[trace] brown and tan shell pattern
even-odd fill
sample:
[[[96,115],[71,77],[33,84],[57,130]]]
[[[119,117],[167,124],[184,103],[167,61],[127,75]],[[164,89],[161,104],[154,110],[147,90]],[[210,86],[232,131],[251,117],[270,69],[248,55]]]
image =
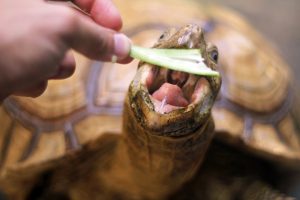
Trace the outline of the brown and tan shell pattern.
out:
[[[217,137],[227,142],[245,147],[252,152],[283,163],[293,165],[299,166],[300,156],[300,150],[299,129],[297,130],[295,119],[292,115],[292,112],[296,107],[294,95],[292,88],[292,78],[289,69],[287,65],[273,47],[248,24],[243,19],[233,12],[228,11],[217,7],[212,7],[209,12],[214,13],[210,33],[207,39],[215,44],[219,47],[220,57],[219,62],[221,67],[223,83],[219,98],[214,107],[213,114],[216,125]]]
[[[50,82],[47,91],[40,97],[35,99],[19,97],[12,97],[4,101],[0,111],[1,125],[0,129],[1,137],[1,167],[5,168],[16,163],[28,164],[58,157],[62,155],[68,150],[77,148],[88,140],[98,136],[97,135],[107,131],[120,132],[120,116],[106,115],[108,114],[119,113],[120,107],[106,108],[97,107],[94,103],[94,91],[100,70],[99,63],[94,63],[81,56],[76,53],[77,71],[70,79]]]
[[[217,11],[202,8],[196,1],[164,0],[126,2],[122,0],[117,0],[116,3],[122,14],[124,22],[124,32],[132,38],[134,44],[150,47],[167,27],[180,26],[189,23],[196,23],[202,25],[208,33],[209,39],[219,47],[222,74],[224,82],[221,94],[213,111],[217,130],[217,136],[227,142],[234,144],[239,144],[268,158],[280,159],[284,161],[298,162],[300,157],[298,135],[290,114],[292,92],[288,89],[290,85],[288,68],[278,55],[246,22],[238,16],[222,9]],[[8,167],[17,167],[56,158],[70,150],[79,148],[83,144],[107,131],[117,133],[121,131],[121,115],[124,97],[130,81],[134,75],[137,65],[136,61],[124,66],[117,64],[93,62],[76,53],[77,68],[76,72],[70,79],[51,82],[46,92],[40,97],[35,99],[19,97],[11,97],[5,101],[0,109],[0,161],[2,170]],[[230,55],[230,59],[225,55]]]

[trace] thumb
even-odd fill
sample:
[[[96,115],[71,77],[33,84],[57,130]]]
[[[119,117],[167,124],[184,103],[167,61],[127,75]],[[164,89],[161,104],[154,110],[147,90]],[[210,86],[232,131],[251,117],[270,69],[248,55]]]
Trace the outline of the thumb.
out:
[[[76,13],[75,21],[69,30],[64,38],[66,43],[68,43],[68,46],[76,50],[90,58],[93,59],[105,61],[119,61],[126,60],[130,61],[129,56],[130,51],[131,43],[128,37],[123,34],[114,31],[103,27],[97,24],[85,16]]]

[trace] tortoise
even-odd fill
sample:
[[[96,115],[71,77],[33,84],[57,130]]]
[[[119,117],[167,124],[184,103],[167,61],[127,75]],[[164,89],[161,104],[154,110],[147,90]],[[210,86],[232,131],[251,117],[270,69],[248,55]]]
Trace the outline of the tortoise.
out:
[[[213,195],[222,193],[225,199],[237,194],[253,200],[250,195],[258,195],[257,199],[263,199],[262,195],[270,198],[278,194],[269,186],[265,184],[266,170],[260,166],[269,166],[269,162],[264,159],[290,167],[299,166],[299,144],[298,133],[291,114],[292,96],[289,79],[290,75],[288,67],[264,39],[257,33],[242,19],[231,12],[217,8],[204,9],[200,12],[201,7],[193,1],[186,3],[165,0],[171,8],[166,11],[160,1],[153,1],[149,7],[149,11],[142,10],[146,2],[135,2],[130,8],[132,12],[125,11],[129,6],[121,1],[117,1],[125,20],[125,33],[132,37],[134,43],[147,46],[160,36],[161,30],[176,24],[195,23],[204,27],[207,33],[207,39],[216,43],[221,53],[219,69],[223,78],[223,85],[212,111],[216,127],[215,135],[218,141],[214,140],[207,155],[207,159],[197,175],[194,174],[203,157],[205,150],[190,155],[186,158],[178,157],[193,162],[193,155],[197,157],[195,166],[183,166],[192,168],[181,180],[176,181],[169,179],[162,185],[153,178],[163,180],[163,175],[159,174],[145,183],[152,182],[153,188],[143,191],[143,196],[139,193],[130,196],[130,198],[164,198],[180,188],[188,179],[196,178],[188,184],[197,185],[206,185],[206,189],[190,192],[195,195],[206,195],[208,199],[218,199]],[[14,97],[6,100],[1,109],[2,132],[1,138],[2,188],[8,193],[17,191],[18,186],[23,188],[13,199],[24,199],[26,194],[29,199],[36,199],[46,194],[51,199],[68,198],[65,193],[49,193],[43,189],[53,181],[50,177],[67,177],[68,170],[58,172],[59,166],[64,166],[64,160],[78,165],[76,172],[84,174],[86,166],[75,162],[85,163],[87,152],[102,156],[104,160],[112,160],[108,155],[122,136],[102,134],[106,132],[121,132],[121,113],[124,94],[137,66],[136,62],[131,63],[129,67],[120,67],[116,64],[93,62],[77,55],[78,66],[75,75],[69,80],[52,82],[44,95],[37,99]],[[126,192],[116,193],[127,189],[122,183],[116,191],[106,187],[102,190],[108,198],[126,197]],[[120,167],[116,166],[111,176],[125,176]],[[161,22],[155,13],[163,8],[166,18]],[[174,16],[174,10],[178,9],[177,4],[181,5],[181,11],[187,14],[183,16]],[[227,177],[232,183],[220,183],[217,175]],[[141,148],[140,162],[149,160]],[[148,141],[159,142],[153,137],[134,138]],[[245,168],[246,180],[240,178],[240,168]],[[74,154],[70,153],[62,157],[69,149],[79,149]],[[240,187],[250,186],[246,193],[241,193]],[[185,193],[180,192],[171,198],[183,197]],[[162,39],[172,33],[174,29],[165,33]],[[193,146],[193,140],[189,140],[184,144]],[[163,145],[173,147],[166,142],[174,137],[169,137]],[[172,163],[164,165],[172,170]],[[249,73],[256,76],[254,82]],[[96,187],[93,183],[85,187]],[[243,63],[242,69],[237,63]],[[75,180],[66,180],[65,184]],[[234,155],[230,160],[227,155]],[[159,10],[153,11],[150,6]],[[137,191],[142,188],[131,188]],[[215,55],[216,49],[211,47]],[[158,128],[163,124],[160,120]],[[249,153],[256,154],[253,158]],[[175,158],[176,153],[169,157]],[[264,48],[258,49],[258,44]],[[184,129],[179,133],[184,135]],[[144,177],[142,172],[138,177]],[[209,137],[205,141],[209,144]],[[100,153],[94,149],[101,149]],[[242,164],[238,160],[245,160]],[[220,191],[210,193],[206,191]],[[204,175],[211,174],[210,178]],[[232,169],[229,173],[226,169]],[[179,126],[177,122],[174,127]],[[229,166],[240,166],[234,168]]]

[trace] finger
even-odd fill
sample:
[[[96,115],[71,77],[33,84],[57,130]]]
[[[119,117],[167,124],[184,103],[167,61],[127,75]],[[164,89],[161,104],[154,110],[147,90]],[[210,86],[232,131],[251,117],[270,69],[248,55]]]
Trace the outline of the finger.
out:
[[[51,79],[64,79],[69,77],[74,73],[75,69],[75,60],[72,52],[70,51],[68,51],[65,56],[60,65],[56,73]]]
[[[41,95],[46,90],[48,83],[47,81],[43,81],[35,85],[28,88],[23,89],[14,93],[14,95],[20,96],[33,97],[37,97]]]
[[[122,22],[121,17],[119,12],[111,0],[72,0],[70,1],[74,3],[81,9],[86,12],[90,14],[90,15],[96,23],[103,26],[117,31],[121,29],[122,25]],[[71,0],[50,0],[50,2],[56,1],[61,2],[66,2]]]
[[[123,60],[129,56],[130,49],[131,43],[128,37],[123,34],[117,33],[109,29],[100,26],[96,24],[84,16],[79,14],[72,10],[73,14],[71,18],[69,15],[69,21],[66,22],[69,23],[65,26],[69,27],[64,34],[65,34],[63,38],[68,46],[78,51],[91,58],[106,61],[111,61],[112,57],[115,56],[117,57],[117,61]]]
[[[122,26],[122,22],[121,17],[119,12],[111,0],[74,0],[73,2],[76,4],[82,9],[91,14],[91,16],[94,20],[97,23],[107,28],[113,29],[116,30],[120,30]]]

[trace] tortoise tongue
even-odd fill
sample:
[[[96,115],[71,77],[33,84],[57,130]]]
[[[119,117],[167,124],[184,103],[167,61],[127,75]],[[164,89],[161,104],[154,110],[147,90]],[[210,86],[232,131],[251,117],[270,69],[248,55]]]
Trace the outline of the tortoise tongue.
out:
[[[189,105],[188,101],[183,95],[182,89],[176,85],[175,85],[168,83],[164,83],[158,90],[153,93],[152,97],[157,100],[162,101],[166,101],[165,103],[170,105],[180,107],[185,107]]]

